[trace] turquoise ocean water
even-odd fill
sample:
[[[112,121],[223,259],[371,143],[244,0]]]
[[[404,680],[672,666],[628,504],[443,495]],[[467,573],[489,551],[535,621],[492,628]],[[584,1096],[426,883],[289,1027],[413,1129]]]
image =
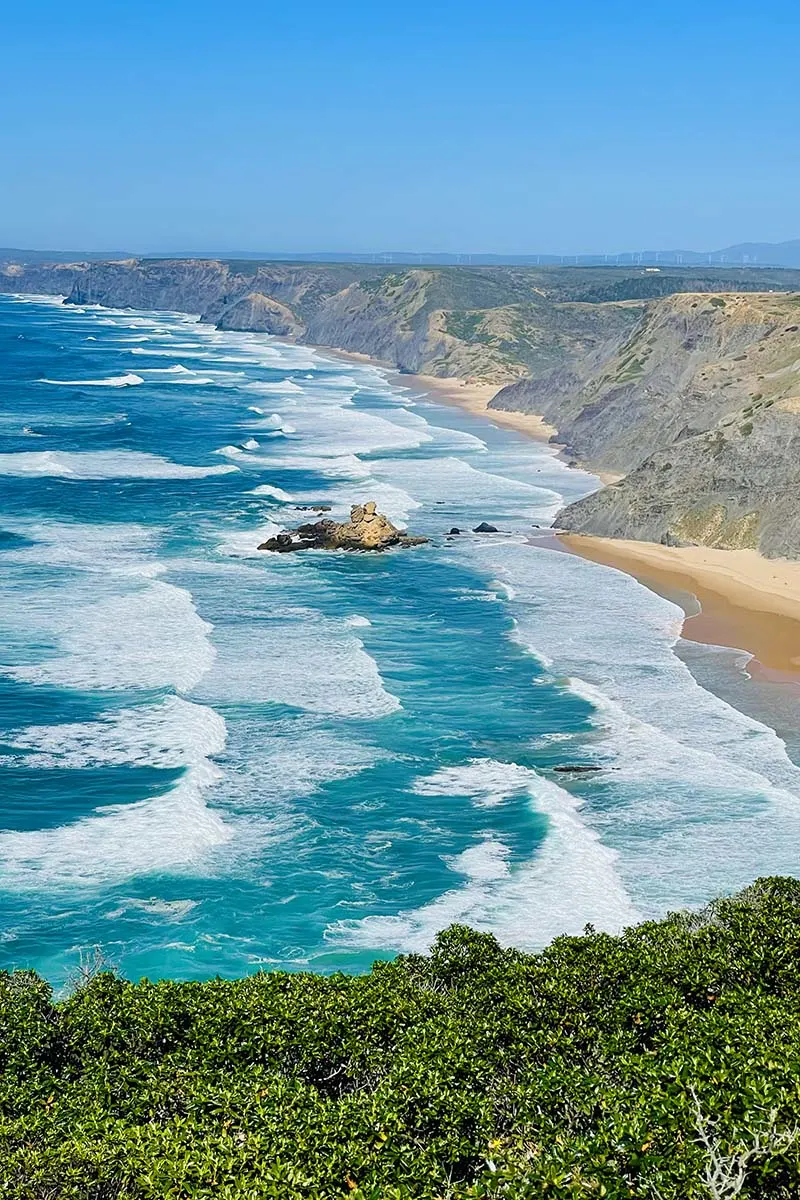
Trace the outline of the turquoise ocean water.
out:
[[[530,540],[561,505],[595,486],[591,477],[566,468],[550,450],[396,385],[381,371],[257,335],[221,333],[189,316],[63,306],[57,299],[1,297],[0,302],[0,966],[35,966],[59,984],[91,946],[132,977],[235,975],[266,967],[361,970],[377,957],[426,947],[436,930],[457,919],[493,931],[504,941],[532,948],[588,922],[609,929],[746,883],[759,873],[800,872],[800,774],[774,730],[703,687],[722,672],[744,681],[742,655],[677,647],[681,611],[625,576]],[[320,553],[272,557],[255,549],[272,531],[303,518],[296,506],[326,502],[338,517],[368,498],[394,519],[432,538],[428,546],[376,556]],[[451,525],[467,530],[484,519],[504,532],[447,539]],[[565,763],[599,766],[599,773],[568,776],[552,769]]]

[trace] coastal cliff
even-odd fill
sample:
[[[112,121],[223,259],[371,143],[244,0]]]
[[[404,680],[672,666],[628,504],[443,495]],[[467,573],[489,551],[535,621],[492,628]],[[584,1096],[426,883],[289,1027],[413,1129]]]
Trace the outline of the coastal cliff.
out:
[[[492,411],[536,414],[558,430],[554,438],[571,458],[599,471],[626,474],[623,480],[569,506],[557,517],[560,528],[580,533],[726,548],[754,548],[769,556],[800,556],[800,520],[793,500],[800,472],[800,271],[747,269],[662,272],[630,268],[425,267],[397,270],[388,265],[259,263],[212,260],[131,260],[108,262],[7,264],[0,269],[0,291],[63,294],[68,303],[190,312],[222,329],[249,330],[366,355],[403,372],[496,385]]]
[[[731,549],[756,549],[766,556],[800,556],[800,512],[797,500],[800,464],[800,296],[757,295],[677,296],[658,302],[643,318],[634,334],[574,389],[543,406],[546,418],[552,404],[559,408],[559,434],[578,456],[608,469],[628,472],[623,480],[575,503],[558,515],[558,526],[573,532],[654,541],[671,545],[694,544]]]

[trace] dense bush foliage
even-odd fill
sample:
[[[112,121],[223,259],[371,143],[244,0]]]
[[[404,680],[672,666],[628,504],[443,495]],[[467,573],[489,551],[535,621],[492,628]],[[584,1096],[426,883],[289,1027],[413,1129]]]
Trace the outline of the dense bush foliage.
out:
[[[594,933],[558,940],[540,956],[501,949],[491,937],[456,926],[441,934],[429,956],[406,956],[360,977],[264,973],[237,981],[129,983],[102,972],[55,1005],[46,983],[30,972],[0,975],[0,1196],[40,1200],[125,1198],[338,1197],[379,1200],[425,1198],[642,1197],[664,1200],[741,1196],[787,1200],[800,1194],[800,882],[771,878],[697,916],[675,915],[613,937]]]

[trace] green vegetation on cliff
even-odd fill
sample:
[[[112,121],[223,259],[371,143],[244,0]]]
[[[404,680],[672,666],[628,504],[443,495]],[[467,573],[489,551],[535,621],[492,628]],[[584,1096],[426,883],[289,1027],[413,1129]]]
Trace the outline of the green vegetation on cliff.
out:
[[[649,1200],[721,1200],[728,1197],[791,1200],[800,1186],[800,882],[771,878],[696,915],[674,915],[613,937],[588,930],[583,938],[560,938],[539,956],[500,948],[493,938],[456,926],[440,935],[431,953],[378,964],[365,976],[264,973],[237,981],[128,983],[106,972],[87,980],[67,999],[54,1004],[47,984],[31,972],[0,975],[0,1195],[18,1200],[213,1198],[443,1198],[645,1197]]]

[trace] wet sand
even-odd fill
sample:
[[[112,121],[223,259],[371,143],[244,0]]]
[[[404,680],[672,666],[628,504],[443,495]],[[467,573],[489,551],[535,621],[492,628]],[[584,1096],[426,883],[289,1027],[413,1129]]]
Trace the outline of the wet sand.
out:
[[[757,660],[749,669],[769,678],[800,680],[800,562],[766,559],[753,550],[728,551],[698,547],[674,548],[643,542],[560,534],[560,541],[570,550],[590,559],[623,570],[658,592],[676,598],[687,593],[698,601],[700,612],[688,610],[682,635],[698,643],[726,646],[747,651]]]

